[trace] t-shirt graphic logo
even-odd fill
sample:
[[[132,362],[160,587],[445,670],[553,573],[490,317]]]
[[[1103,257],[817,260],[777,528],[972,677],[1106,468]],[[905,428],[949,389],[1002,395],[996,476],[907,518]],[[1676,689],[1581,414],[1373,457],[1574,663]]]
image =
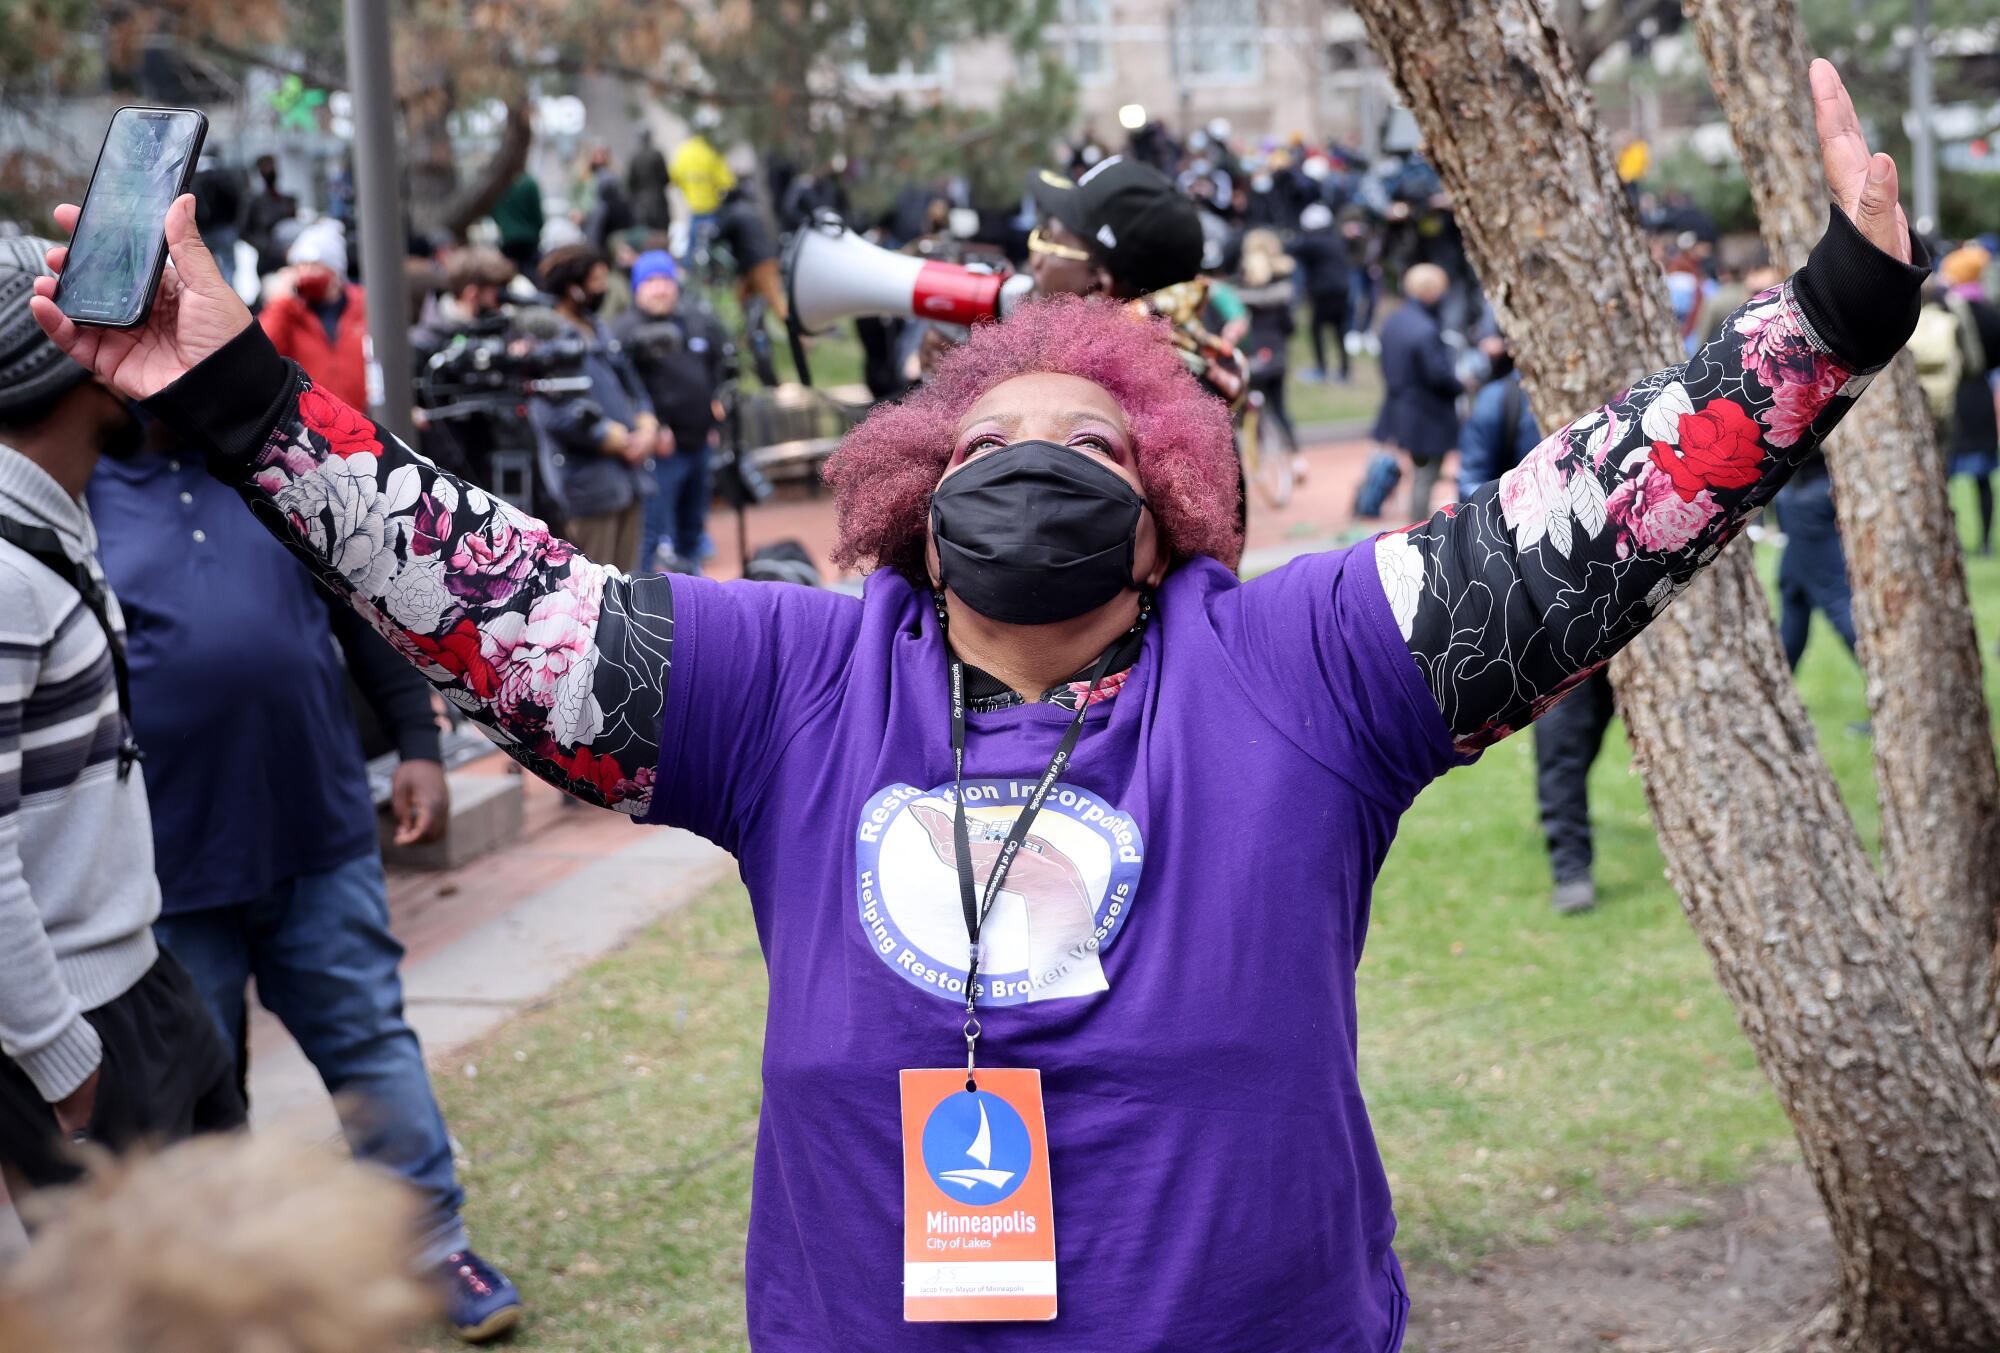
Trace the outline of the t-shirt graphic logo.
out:
[[[984,1091],[953,1094],[938,1103],[924,1127],[922,1144],[925,1167],[945,1195],[973,1206],[986,1206],[1003,1201],[1017,1190],[1031,1163],[1032,1149],[1025,1122],[1007,1101]]]
[[[1094,926],[1091,903],[1078,865],[1045,837],[1031,831],[1012,861],[1004,885],[1005,891],[1018,894],[1025,904],[1029,933],[1038,947],[1066,949],[1084,941]],[[981,889],[998,859],[1009,825],[983,819],[976,828],[968,822],[968,842],[974,877]],[[939,861],[956,873],[953,818],[949,812],[918,803],[909,810],[924,827]],[[1088,951],[1089,962],[1096,963],[1094,949]]]
[[[1008,871],[983,930],[979,1002],[992,1006],[1094,994],[1109,988],[1100,957],[1117,935],[1132,904],[1143,862],[1141,834],[1129,815],[1074,786],[1059,783],[1048,797]],[[944,999],[963,1002],[967,943],[953,845],[954,790],[949,784],[927,791],[899,783],[872,797],[863,810],[857,841],[859,915],[864,934],[880,959],[906,980]],[[976,889],[983,890],[1011,826],[1035,787],[1028,779],[967,781],[967,832]]]

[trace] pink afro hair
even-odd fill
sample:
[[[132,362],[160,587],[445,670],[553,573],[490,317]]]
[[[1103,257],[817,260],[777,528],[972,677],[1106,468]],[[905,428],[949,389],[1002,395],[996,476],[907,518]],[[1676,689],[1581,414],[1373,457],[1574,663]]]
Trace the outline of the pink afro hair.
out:
[[[1125,413],[1145,495],[1173,558],[1212,556],[1233,568],[1243,547],[1237,526],[1238,478],[1230,416],[1222,401],[1204,390],[1173,346],[1166,320],[1140,318],[1119,302],[1062,295],[1030,302],[1004,322],[976,325],[968,342],[945,355],[929,380],[900,403],[880,405],[848,435],[825,469],[825,478],[835,491],[840,535],[833,558],[840,568],[890,567],[923,584],[931,494],[949,461],[962,414],[989,390],[1012,377],[1037,373],[1071,374],[1105,388]]]

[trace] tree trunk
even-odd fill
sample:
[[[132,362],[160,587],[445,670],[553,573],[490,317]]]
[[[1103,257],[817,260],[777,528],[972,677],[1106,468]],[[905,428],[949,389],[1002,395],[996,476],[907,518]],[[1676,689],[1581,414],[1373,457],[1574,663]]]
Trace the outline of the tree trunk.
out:
[[[445,208],[459,190],[459,166],[448,123],[456,102],[456,88],[450,74],[433,52],[426,52],[413,58],[405,69],[401,108],[404,134],[406,187],[410,229],[426,236],[446,229]]]
[[[480,167],[475,177],[454,196],[444,212],[443,224],[454,238],[463,240],[471,225],[487,214],[526,166],[533,139],[533,129],[527,97],[521,94],[509,102],[500,144]]]
[[[1917,958],[1992,1080],[1997,1075],[1993,993],[1996,906],[2000,906],[2000,783],[1958,540],[1939,449],[1908,355],[1877,380],[1888,387],[1849,417],[1828,444],[1871,713],[1887,894],[1910,928]],[[1806,42],[1791,0],[1683,0],[1738,147],[1772,259],[1788,270],[1802,265],[1825,222],[1826,191],[1812,119]]]
[[[2000,1349],[2000,1121],[1948,1010],[1925,977],[1847,816],[1787,672],[1747,548],[1729,549],[1616,666],[1617,686],[1674,884],[1761,1063],[1793,1121],[1841,1250],[1840,1294],[1828,1346],[1875,1353]],[[1514,343],[1542,424],[1554,428],[1651,369],[1677,363],[1680,350],[1663,289],[1601,139],[1587,91],[1556,29],[1537,0],[1355,0],[1426,138],[1426,148],[1457,205],[1471,256]]]

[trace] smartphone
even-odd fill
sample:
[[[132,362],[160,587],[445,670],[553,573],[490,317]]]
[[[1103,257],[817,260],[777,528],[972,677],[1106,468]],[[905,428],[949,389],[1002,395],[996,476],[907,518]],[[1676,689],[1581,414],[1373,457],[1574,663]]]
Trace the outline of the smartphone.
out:
[[[197,110],[127,106],[114,113],[96,163],[53,300],[59,309],[75,322],[106,327],[134,327],[150,312],[166,255],[163,220],[170,204],[190,187],[208,125],[205,115]]]

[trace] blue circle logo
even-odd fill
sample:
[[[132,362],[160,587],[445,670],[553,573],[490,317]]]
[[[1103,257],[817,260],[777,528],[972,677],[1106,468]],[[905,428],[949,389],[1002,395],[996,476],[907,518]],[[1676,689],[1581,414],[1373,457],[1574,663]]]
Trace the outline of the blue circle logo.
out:
[[[978,1002],[982,1007],[1097,995],[1110,987],[1103,964],[1135,902],[1143,865],[1144,842],[1132,816],[1076,786],[1060,782],[1046,799],[1008,873],[982,930]],[[898,782],[871,797],[862,809],[856,840],[858,914],[864,940],[891,971],[921,989],[962,1007],[965,999],[966,936],[959,898],[954,822],[958,791],[949,783],[928,791]],[[1029,780],[969,780],[964,785],[970,862],[979,881],[992,871],[1011,827],[1036,786]]]
[[[1032,1151],[1028,1130],[1018,1112],[1002,1098],[984,1091],[960,1092],[947,1097],[933,1110],[922,1132],[922,1150],[925,1166],[936,1186],[948,1197],[971,1206],[989,1206],[1004,1201],[1018,1189],[1031,1165]]]

